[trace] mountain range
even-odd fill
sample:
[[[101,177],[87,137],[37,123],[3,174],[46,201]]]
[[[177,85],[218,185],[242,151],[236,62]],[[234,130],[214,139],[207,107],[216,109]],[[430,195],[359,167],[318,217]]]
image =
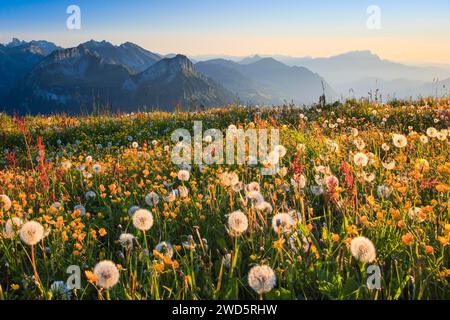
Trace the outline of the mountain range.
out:
[[[235,95],[237,99],[246,103],[257,104],[272,104],[277,105],[288,102],[311,104],[318,101],[319,97],[323,94],[330,100],[336,97],[336,94],[329,84],[319,75],[312,72],[306,68],[294,66],[290,67],[272,58],[265,58],[245,63],[237,63],[229,60],[219,59],[198,62],[196,66],[198,70],[217,82],[222,84]]]
[[[340,97],[367,97],[370,92],[374,93],[378,89],[379,93],[388,98],[404,98],[433,95],[449,95],[449,86],[445,84],[450,81],[450,65],[431,66],[423,65],[409,65],[386,60],[369,51],[353,51],[326,58],[294,57],[276,55],[272,57],[289,66],[302,66],[324,77]],[[270,56],[253,55],[248,57],[228,57],[241,64],[253,63]]]
[[[368,92],[377,89],[384,94],[393,97],[405,97],[417,95],[448,95],[450,70],[443,67],[410,66],[385,60],[368,51],[358,51],[327,58],[295,58],[283,56],[272,57],[255,55],[240,59],[226,58],[203,59],[199,57],[188,57],[178,54],[163,55],[149,51],[129,42],[117,46],[105,41],[89,41],[72,48],[63,48],[47,41],[22,41],[14,38],[10,43],[0,46],[0,109],[9,113],[28,114],[66,112],[72,114],[95,111],[101,108],[124,112],[157,108],[170,111],[177,107],[185,110],[190,108],[222,106],[232,103],[278,105],[285,103],[308,104],[316,103],[323,94],[328,101],[349,96],[367,96]]]
[[[5,45],[0,44],[0,100],[14,88],[24,75],[30,72],[33,67],[54,50],[63,49],[47,41],[38,41],[24,42],[14,38],[11,42]]]
[[[367,96],[369,91],[373,92],[377,89],[385,96],[401,98],[434,95],[435,91],[428,90],[429,88],[434,87],[433,82],[440,82],[436,79],[450,79],[450,69],[433,66],[420,66],[408,65],[390,61],[383,59],[369,51],[354,51],[343,54],[327,58],[278,58],[289,65],[301,65],[321,74],[325,78],[329,81],[332,86],[343,96],[352,95],[359,97]],[[441,88],[437,91],[443,92],[445,88]]]
[[[16,78],[10,92],[3,93],[1,108],[10,113],[28,114],[65,112],[72,114],[87,112],[106,107],[113,111],[131,111],[155,108],[171,111],[177,104],[186,109],[190,103],[207,106],[222,106],[232,102],[232,94],[220,85],[196,71],[192,62],[186,56],[178,55],[168,58],[148,51],[132,43],[126,43],[116,47],[107,41],[98,42],[91,40],[76,47],[66,49],[56,48],[49,54],[36,56],[25,69],[16,72]]]

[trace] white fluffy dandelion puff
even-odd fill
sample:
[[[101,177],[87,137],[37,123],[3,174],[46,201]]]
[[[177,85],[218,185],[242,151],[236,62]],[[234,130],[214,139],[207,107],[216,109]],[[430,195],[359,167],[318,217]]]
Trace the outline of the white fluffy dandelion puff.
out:
[[[249,183],[249,184],[245,186],[245,191],[248,192],[248,193],[253,191],[260,192],[260,187],[259,183],[255,182],[253,182]]]
[[[407,146],[407,139],[404,135],[398,134],[393,134],[393,143],[395,147],[399,148],[403,148]]]
[[[229,234],[232,236],[238,236],[244,233],[248,228],[248,219],[246,215],[243,212],[239,211],[235,211],[228,216],[228,224]]]
[[[353,158],[355,165],[362,167],[365,167],[368,163],[369,159],[366,154],[362,153],[363,152],[359,152],[354,155],[354,160]]]
[[[358,260],[365,263],[371,262],[375,260],[376,256],[376,250],[374,244],[368,239],[364,237],[357,237],[353,239],[352,240],[350,246],[350,250],[353,256]]]
[[[282,232],[287,233],[291,232],[295,224],[295,220],[292,217],[292,216],[286,213],[277,213],[272,219],[272,227],[273,229],[277,234]]]
[[[299,189],[303,189],[306,185],[307,184],[307,180],[306,176],[302,174],[294,175],[294,176],[295,177],[291,178],[291,185]]]
[[[246,197],[252,201],[253,203],[257,204],[264,201],[264,199],[262,195],[259,191],[250,191],[246,193]]]
[[[271,212],[273,211],[272,205],[269,203],[265,201],[262,201],[255,204],[255,208],[257,211],[266,212],[266,211],[270,213]]]
[[[22,226],[23,222],[20,218],[16,217],[14,217],[12,218],[7,220],[4,231],[3,236],[8,239],[12,239],[17,232],[20,228]]]
[[[119,242],[122,247],[127,249],[132,250],[133,248],[133,242],[135,238],[132,234],[126,233],[124,233],[119,236]]]
[[[159,196],[156,192],[152,191],[145,196],[145,200],[146,204],[150,206],[154,206],[158,204],[160,200]]]
[[[159,252],[162,255],[166,257],[171,259],[173,257],[174,251],[173,246],[169,243],[165,241],[164,241],[162,242],[161,242],[155,246],[155,250]]]
[[[251,269],[248,276],[248,284],[256,293],[261,294],[269,292],[275,287],[276,283],[276,276],[273,269],[266,265],[261,266],[256,266]]]
[[[118,283],[119,279],[119,272],[116,266],[112,261],[105,260],[98,263],[95,267],[93,272],[96,277],[96,284],[100,287],[105,289],[109,289],[113,287]]]
[[[189,171],[185,170],[180,170],[178,173],[178,179],[181,181],[188,181],[190,177],[190,175]]]
[[[146,231],[150,229],[153,225],[154,221],[153,216],[151,212],[145,209],[139,209],[135,211],[135,212],[132,219],[133,225],[136,229],[143,231]]]
[[[92,171],[96,174],[98,174],[102,172],[102,166],[99,164],[94,164],[92,167]]]
[[[9,210],[11,208],[12,204],[11,200],[10,199],[7,195],[2,194],[1,196],[0,194],[0,209],[1,209],[5,212]]]
[[[220,177],[221,183],[225,186],[229,187],[239,183],[239,178],[236,173],[223,172]]]
[[[29,221],[24,224],[21,228],[19,232],[20,237],[23,242],[28,245],[34,245],[41,241],[44,236],[45,236],[45,232],[43,227],[40,223],[33,221]]]

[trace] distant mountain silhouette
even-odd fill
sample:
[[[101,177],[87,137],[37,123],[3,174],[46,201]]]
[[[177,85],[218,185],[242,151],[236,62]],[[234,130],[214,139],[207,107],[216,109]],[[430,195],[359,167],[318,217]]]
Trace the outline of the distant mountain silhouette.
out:
[[[155,63],[162,59],[160,55],[153,53],[142,48],[137,45],[130,42],[127,42],[119,46],[115,46],[110,43],[105,41],[99,42],[92,40],[82,44],[82,46],[88,49],[93,53],[99,55],[105,63],[125,66],[132,74],[142,72]]]
[[[229,90],[232,93],[236,100],[240,100],[246,103],[248,102],[261,103],[269,101],[270,97],[264,94],[264,91],[258,85],[258,83],[242,73],[241,74],[240,68],[234,62],[222,59],[217,59],[196,63],[197,70],[219,83]]]
[[[184,109],[200,105],[211,106],[221,106],[232,102],[232,98],[231,93],[209,79],[195,70],[193,63],[185,56],[181,55],[177,55],[172,58],[166,58],[158,62],[143,72],[132,77],[124,83],[123,89],[131,94],[129,95],[131,103],[126,104],[129,106],[135,105],[146,106],[158,106],[163,109],[169,110],[175,105],[180,104]]]
[[[64,49],[44,40],[30,42],[13,39],[10,43],[0,46],[0,109],[12,113],[27,114],[65,112],[74,114],[105,109],[116,111],[130,111],[157,108],[172,111],[177,105],[183,109],[220,106],[233,102],[246,104],[279,105],[284,103],[311,104],[318,101],[324,92],[328,102],[340,97],[365,97],[376,93],[386,98],[400,98],[433,95],[448,95],[450,71],[444,67],[411,66],[384,60],[369,51],[354,51],[327,58],[296,57],[255,55],[244,58],[216,59],[196,62],[180,54],[159,55],[129,42],[119,45],[114,45],[106,41],[89,41],[72,48]]]
[[[59,112],[78,113],[82,111],[91,111],[94,104],[106,104],[116,100],[120,95],[119,91],[123,82],[130,77],[128,69],[120,64],[110,64],[97,53],[92,51],[82,44],[77,47],[55,51],[39,63],[30,73],[25,80],[10,96],[14,110],[20,113],[46,113]]]
[[[8,93],[17,86],[19,81],[23,79],[39,62],[52,52],[61,48],[50,42],[44,41],[37,41],[25,42],[14,38],[11,42],[5,45],[0,45],[0,101],[3,101]]]
[[[238,62],[241,64],[249,64],[257,62],[262,59],[263,59],[262,57],[258,55],[254,55],[254,56],[247,57],[243,59],[240,61]]]
[[[54,44],[54,43],[43,40],[33,40],[29,42],[23,41],[14,37],[10,43],[6,44],[6,48],[11,49],[11,52],[15,52],[20,51],[25,52],[29,52],[45,56],[53,52],[54,51],[62,48]]]
[[[227,60],[223,60],[219,59],[201,62],[195,64],[199,71],[204,73],[234,93],[245,102],[277,104],[281,104],[286,101],[290,102],[292,100],[298,104],[309,104],[318,101],[320,96],[324,93],[322,86],[323,83],[325,94],[329,100],[336,96],[330,85],[321,77],[306,68],[298,67],[290,67],[272,58],[261,58],[255,62],[247,64],[238,63]]]
[[[255,56],[240,63],[224,60],[214,60],[195,64],[185,56],[173,54],[163,56],[149,51],[129,42],[117,46],[105,41],[88,41],[73,48],[63,49],[51,43],[43,41],[26,42],[15,39],[10,44],[0,47],[0,66],[5,70],[5,74],[20,74],[16,79],[3,86],[0,108],[11,113],[27,114],[64,112],[71,113],[90,112],[104,108],[115,111],[129,111],[147,108],[159,108],[172,111],[175,106],[180,106],[184,109],[195,108],[201,105],[208,107],[225,105],[234,101],[264,104],[280,104],[291,100],[298,104],[316,102],[323,93],[322,84],[328,97],[335,93],[324,79],[305,68],[291,67],[273,59]],[[8,58],[18,62],[17,66],[22,68],[21,72],[14,73]]]
[[[187,109],[190,103],[202,104],[206,106],[218,106],[226,104],[232,101],[231,93],[209,79],[195,71],[192,63],[184,56],[178,55],[171,59],[167,58],[161,60],[152,65],[142,72],[134,74],[133,70],[140,70],[150,62],[148,51],[144,52],[137,45],[127,44],[117,47],[105,42],[95,42],[91,41],[72,48],[54,51],[35,66],[27,76],[10,94],[7,100],[9,105],[8,111],[23,114],[49,113],[64,112],[72,114],[95,111],[105,107],[113,111],[131,111],[146,107],[156,107],[167,110],[172,110],[174,106],[178,104]],[[132,54],[124,54],[124,49],[131,50]],[[135,59],[140,56],[136,53],[143,53],[143,59]]]
[[[289,65],[296,66],[303,66],[311,70],[320,74],[329,81],[332,86],[343,96],[347,96],[350,90],[367,97],[367,92],[374,89],[376,84],[380,85],[379,90],[386,96],[407,97],[406,92],[411,93],[419,84],[427,82],[432,82],[434,78],[445,79],[450,77],[450,69],[441,67],[431,66],[417,66],[398,63],[382,59],[370,51],[366,50],[364,51],[354,51],[345,53],[327,58],[313,58],[309,57],[301,58],[286,57],[280,56],[279,59]]]

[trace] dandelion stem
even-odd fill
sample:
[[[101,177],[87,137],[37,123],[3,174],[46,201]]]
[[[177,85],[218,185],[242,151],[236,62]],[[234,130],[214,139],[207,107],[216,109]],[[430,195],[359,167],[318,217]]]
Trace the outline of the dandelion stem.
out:
[[[35,254],[34,245],[31,245],[31,254],[32,264],[34,275],[34,280],[36,285],[42,293],[42,289],[41,289],[39,277],[37,271],[35,259]]]

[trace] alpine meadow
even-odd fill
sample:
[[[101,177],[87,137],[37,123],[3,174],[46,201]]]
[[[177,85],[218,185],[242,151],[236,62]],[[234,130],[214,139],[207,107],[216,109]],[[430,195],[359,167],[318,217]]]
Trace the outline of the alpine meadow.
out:
[[[113,313],[145,308],[145,314],[155,317],[159,310],[165,319],[202,319],[243,317],[283,319],[302,310],[315,310],[317,314],[347,315],[362,306],[362,314],[390,314],[378,307],[406,303],[401,311],[434,310],[441,300],[450,301],[450,43],[450,4],[448,0],[419,1],[234,0],[220,1],[188,0],[105,1],[4,0],[0,2],[0,309],[10,303],[14,310],[57,315],[79,312],[90,303],[103,319],[102,304]]]

